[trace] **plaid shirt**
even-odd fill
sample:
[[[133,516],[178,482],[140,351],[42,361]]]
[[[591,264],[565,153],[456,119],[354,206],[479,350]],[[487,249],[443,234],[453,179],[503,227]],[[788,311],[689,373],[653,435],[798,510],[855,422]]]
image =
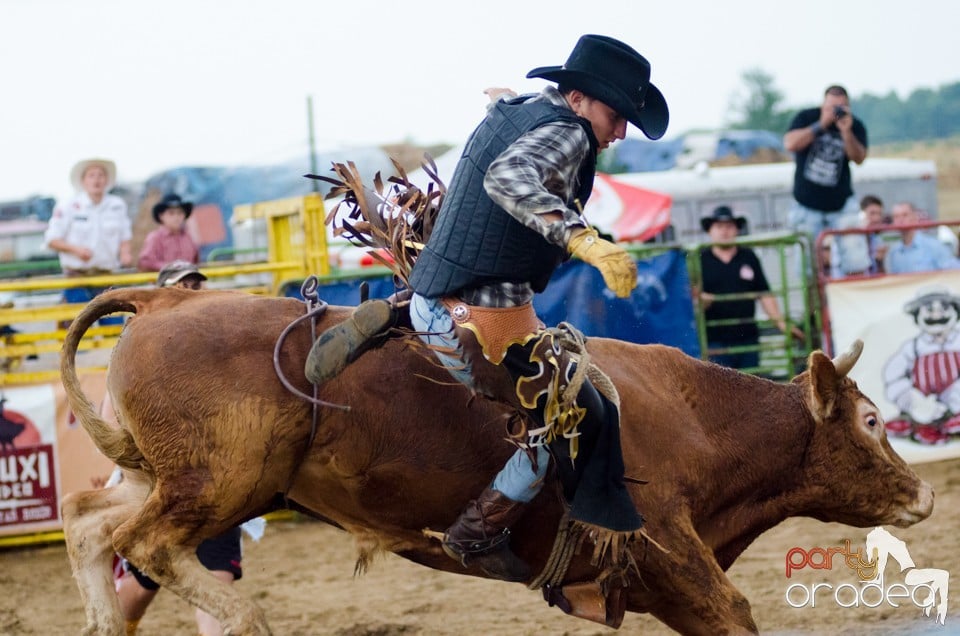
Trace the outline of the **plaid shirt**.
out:
[[[579,169],[590,153],[590,143],[581,125],[564,122],[551,122],[524,134],[509,146],[488,168],[484,181],[484,188],[493,201],[524,225],[542,235],[548,242],[565,247],[568,241],[570,228],[587,226],[579,210],[570,209],[567,204],[576,189]],[[531,302],[534,294],[529,283],[504,282],[461,291],[460,297],[465,303],[487,307],[513,307]],[[565,99],[553,86],[546,88],[534,99],[569,108]],[[541,216],[548,213],[560,213],[563,220],[551,221],[546,220]]]

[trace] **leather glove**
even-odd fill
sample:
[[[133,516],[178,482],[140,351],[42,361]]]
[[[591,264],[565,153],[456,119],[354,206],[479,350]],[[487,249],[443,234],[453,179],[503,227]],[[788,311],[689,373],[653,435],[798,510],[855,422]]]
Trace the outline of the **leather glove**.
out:
[[[582,228],[573,231],[567,246],[568,252],[599,270],[608,288],[621,298],[628,297],[637,284],[637,269],[635,261],[624,249],[606,240],[600,238],[597,231],[592,228]]]

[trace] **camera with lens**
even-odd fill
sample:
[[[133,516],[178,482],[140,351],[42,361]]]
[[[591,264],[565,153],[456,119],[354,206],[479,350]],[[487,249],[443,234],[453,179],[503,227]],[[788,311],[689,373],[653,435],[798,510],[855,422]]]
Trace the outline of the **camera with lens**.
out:
[[[839,119],[840,118],[848,114],[848,110],[843,106],[837,104],[834,108],[834,112],[835,118]]]

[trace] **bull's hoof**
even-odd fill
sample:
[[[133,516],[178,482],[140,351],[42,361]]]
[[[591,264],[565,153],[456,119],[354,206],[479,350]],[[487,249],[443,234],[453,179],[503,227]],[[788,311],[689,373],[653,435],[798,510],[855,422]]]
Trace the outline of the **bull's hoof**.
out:
[[[304,370],[307,379],[314,384],[321,384],[337,376],[350,363],[376,344],[376,336],[383,333],[392,325],[394,318],[394,310],[387,301],[377,299],[364,302],[358,306],[347,320],[323,332],[314,343],[307,358]]]

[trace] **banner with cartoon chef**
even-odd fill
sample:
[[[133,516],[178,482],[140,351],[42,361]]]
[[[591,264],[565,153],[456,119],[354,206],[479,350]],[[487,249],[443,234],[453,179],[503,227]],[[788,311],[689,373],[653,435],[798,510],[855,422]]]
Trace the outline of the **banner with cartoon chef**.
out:
[[[61,529],[60,506],[63,496],[70,492],[100,487],[111,472],[113,466],[94,446],[86,432],[72,416],[62,387],[58,382],[14,387],[8,386],[0,388],[0,536],[27,534]],[[81,375],[81,385],[94,404],[99,404],[105,391],[105,373]]]
[[[888,276],[873,279],[830,282],[825,290],[835,352],[845,351],[857,337],[865,342],[863,353],[850,375],[881,410],[891,444],[908,462],[934,461],[960,456],[960,271],[946,271]]]

